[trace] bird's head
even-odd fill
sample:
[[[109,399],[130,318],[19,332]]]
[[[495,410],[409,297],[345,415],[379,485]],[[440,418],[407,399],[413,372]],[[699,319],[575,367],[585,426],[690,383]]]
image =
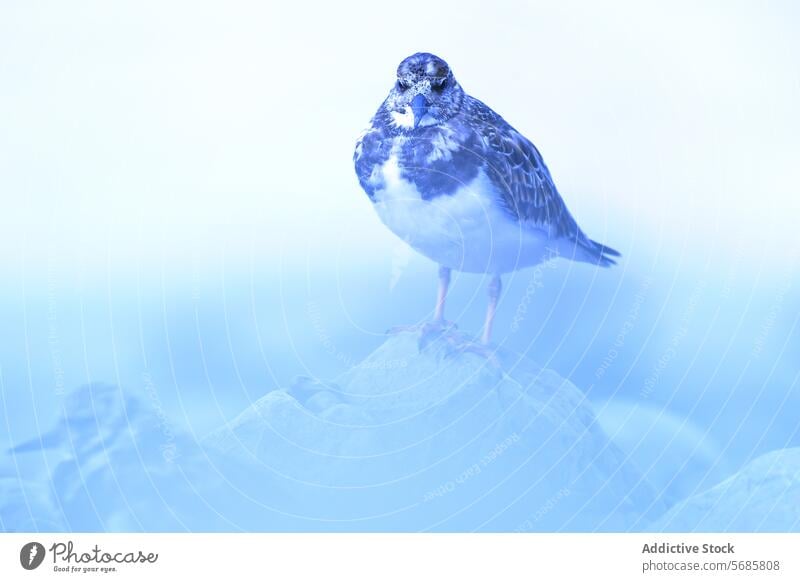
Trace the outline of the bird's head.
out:
[[[446,121],[459,111],[464,94],[448,65],[443,59],[429,53],[417,53],[403,60],[398,67],[396,82],[384,103],[384,107],[394,125],[404,131],[408,132],[440,124]]]

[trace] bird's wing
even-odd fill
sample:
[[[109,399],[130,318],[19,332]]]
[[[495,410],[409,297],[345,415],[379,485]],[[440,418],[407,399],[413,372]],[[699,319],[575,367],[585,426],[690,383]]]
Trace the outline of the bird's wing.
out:
[[[489,108],[477,101],[471,108],[473,112],[472,117],[479,121],[473,125],[480,133],[485,149],[485,161],[487,174],[499,193],[508,212],[518,221],[547,230],[553,238],[576,238],[583,235],[559,194],[541,155],[534,145]]]
[[[368,195],[372,199],[376,190],[383,187],[379,176],[374,175],[374,169],[385,162],[390,156],[392,144],[386,129],[387,121],[381,107],[372,119],[369,127],[363,131],[357,140],[353,158],[357,176],[360,184]]]
[[[571,240],[581,252],[575,258],[605,265],[615,264],[611,257],[619,256],[618,252],[592,240],[582,232],[558,192],[540,153],[533,144],[487,106],[472,97],[470,101],[467,107],[467,114],[473,127],[479,134],[484,146],[483,156],[488,177],[495,187],[507,212],[521,224],[545,230],[551,238]]]

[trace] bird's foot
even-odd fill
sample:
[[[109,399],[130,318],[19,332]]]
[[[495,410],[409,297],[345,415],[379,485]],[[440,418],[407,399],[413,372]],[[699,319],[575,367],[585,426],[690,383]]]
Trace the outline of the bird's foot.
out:
[[[486,359],[492,367],[502,370],[502,366],[500,360],[498,359],[496,347],[492,345],[464,337],[460,335],[458,336],[453,336],[453,341],[448,341],[449,345],[449,350],[452,355],[470,353],[475,354]]]
[[[418,333],[423,337],[433,335],[438,335],[457,330],[457,325],[453,322],[442,319],[416,324],[395,326],[386,331],[387,334],[392,335],[402,333]]]
[[[418,334],[418,347],[420,351],[424,350],[430,344],[438,340],[443,340],[450,344],[456,343],[463,338],[457,329],[457,325],[453,322],[442,319],[437,319],[419,324],[399,326],[394,327],[387,331],[388,334],[408,333],[407,332]]]

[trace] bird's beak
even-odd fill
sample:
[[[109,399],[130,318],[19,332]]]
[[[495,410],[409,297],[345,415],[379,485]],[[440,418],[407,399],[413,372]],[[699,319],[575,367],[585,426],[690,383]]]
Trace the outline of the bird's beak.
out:
[[[417,128],[422,118],[424,117],[428,110],[429,104],[428,100],[421,94],[417,94],[411,102],[411,107],[414,117],[414,128]]]

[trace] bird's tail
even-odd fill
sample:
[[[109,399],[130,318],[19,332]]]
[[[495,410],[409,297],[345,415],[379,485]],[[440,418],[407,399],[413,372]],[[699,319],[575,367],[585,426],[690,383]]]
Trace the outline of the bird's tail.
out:
[[[587,237],[583,240],[579,241],[579,246],[584,252],[583,261],[605,267],[609,267],[616,264],[614,257],[618,257],[622,256],[619,252],[612,248],[592,240]]]

